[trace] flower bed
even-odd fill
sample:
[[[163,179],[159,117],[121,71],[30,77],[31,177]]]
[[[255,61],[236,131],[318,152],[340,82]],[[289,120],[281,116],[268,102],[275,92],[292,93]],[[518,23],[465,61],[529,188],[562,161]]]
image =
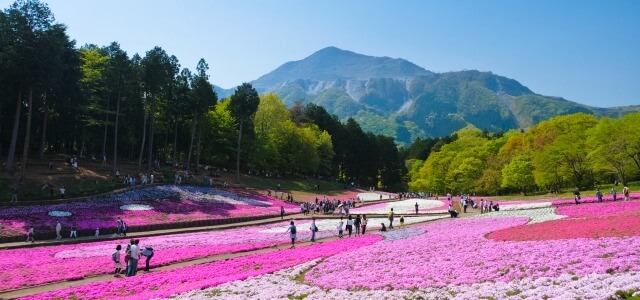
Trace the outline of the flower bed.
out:
[[[394,212],[398,218],[400,214],[415,214],[415,203],[418,203],[419,207],[419,212],[446,212],[447,207],[444,202],[436,200],[418,199],[408,199],[400,201],[384,203],[380,203],[361,207],[352,208],[350,211],[351,214],[387,214],[391,208],[394,208]]]
[[[366,202],[382,200],[386,200],[390,199],[390,195],[388,194],[377,193],[371,192],[367,192],[363,193],[359,193],[357,196],[361,201]]]
[[[640,237],[561,240],[556,241],[500,242],[485,239],[482,235],[493,230],[522,225],[527,220],[520,218],[481,218],[483,219],[453,220],[429,224],[424,226],[391,232],[384,243],[378,243],[351,251],[339,253],[324,260],[315,260],[273,273],[227,283],[202,290],[195,290],[171,298],[174,299],[353,299],[498,299],[548,298],[563,299],[608,299],[620,290],[640,289],[639,257],[634,249],[640,245]],[[414,235],[424,229],[424,234]]]
[[[504,241],[547,240],[582,238],[640,236],[640,203],[626,201],[628,202],[613,202],[567,206],[558,208],[556,212],[569,218],[525,226],[519,226],[496,231],[488,236],[493,239]]]
[[[63,231],[67,231],[74,222],[78,229],[115,228],[117,217],[122,217],[129,226],[156,224],[212,219],[220,219],[245,216],[270,215],[279,215],[281,205],[288,212],[298,212],[298,206],[264,196],[250,194],[241,190],[229,191],[204,187],[172,186],[156,186],[136,190],[124,192],[108,198],[103,198],[85,202],[74,202],[58,204],[26,206],[7,208],[0,211],[0,236],[7,236],[24,235],[29,226],[33,225],[37,232],[52,232],[57,221],[61,222]]]
[[[640,244],[640,237],[562,240],[511,242],[504,242],[485,239],[484,235],[490,232],[524,224],[527,219],[519,218],[479,219],[455,220],[432,223],[421,227],[427,233],[411,238],[403,239],[387,243],[381,243],[330,257],[306,273],[306,280],[310,283],[326,289],[337,287],[358,290],[422,289],[488,282],[510,282],[514,280],[534,280],[545,277],[558,277],[564,274],[571,274],[579,278],[591,274],[602,274],[640,270],[640,259],[635,250]],[[365,270],[376,270],[369,273]],[[351,276],[354,272],[359,276]]]
[[[318,264],[321,260],[315,260],[273,273],[227,283],[202,290],[196,290],[166,299],[185,300],[223,299],[228,300],[263,299],[351,299],[355,300],[366,299],[443,299],[443,294],[448,299],[464,300],[469,299],[509,299],[513,300],[528,299],[609,299],[617,290],[640,290],[640,273],[636,272],[605,274],[591,274],[584,276],[577,276],[566,274],[555,277],[543,277],[536,279],[525,279],[508,282],[487,282],[418,289],[371,290],[367,289],[353,290],[346,290],[338,286],[325,290],[298,280],[307,270]]]
[[[565,218],[565,215],[558,215],[556,212],[556,208],[552,207],[548,207],[544,208],[523,209],[505,210],[501,210],[495,213],[495,211],[474,216],[471,218],[485,218],[508,217],[526,217],[531,220],[527,224],[532,224]]]
[[[575,200],[573,199],[567,199],[563,200],[556,200],[552,201],[553,206],[568,205],[575,204]],[[597,198],[596,196],[583,196],[580,200],[581,203],[596,203],[598,199]],[[613,202],[613,196],[611,195],[605,194],[607,195],[603,195],[603,201],[609,201]],[[640,193],[631,193],[630,195],[630,199],[640,199]],[[623,198],[623,196],[620,192],[617,196],[617,201],[621,201]],[[603,193],[605,192],[604,190]]]
[[[304,263],[309,261],[343,252],[349,252],[361,247],[373,244],[382,239],[377,235],[367,235],[357,238],[339,240],[291,249],[247,256],[171,270],[162,271],[145,274],[120,280],[115,284],[111,282],[92,283],[81,286],[43,293],[23,298],[27,299],[115,299],[119,298],[136,299],[146,299],[171,296],[176,294],[205,288],[236,280],[240,280],[273,272]]]
[[[129,241],[124,239],[116,241],[84,243],[72,245],[64,245],[24,249],[0,250],[0,255],[4,258],[0,263],[0,291],[13,289],[27,285],[35,285],[63,280],[67,280],[112,272],[112,264],[109,260],[117,244],[126,245]],[[156,251],[151,262],[152,267],[214,255],[265,248],[290,242],[289,235],[286,231],[290,222],[280,222],[265,225],[195,233],[179,234],[142,238],[140,243],[141,247],[150,246]],[[319,230],[316,234],[316,238],[323,238],[337,235],[337,219],[316,220]],[[309,240],[311,236],[310,220],[296,222],[298,240],[303,241]],[[444,218],[441,216],[407,217],[405,223],[410,224]],[[378,231],[381,222],[389,222],[382,218],[371,218],[368,227],[369,232]]]

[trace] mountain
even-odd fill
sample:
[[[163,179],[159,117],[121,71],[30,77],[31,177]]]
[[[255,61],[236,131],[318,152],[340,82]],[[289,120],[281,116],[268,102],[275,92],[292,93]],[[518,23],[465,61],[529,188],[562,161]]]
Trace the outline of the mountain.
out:
[[[560,115],[582,112],[603,116],[618,116],[626,112],[640,110],[640,106],[605,108],[592,107],[556,97],[550,97],[536,94],[515,80],[488,72],[466,71],[434,73],[403,59],[367,56],[329,46],[304,59],[286,63],[251,83],[261,93],[270,92],[277,93],[289,107],[298,101],[320,105],[343,120],[352,117],[367,131],[394,137],[401,144],[409,143],[417,138],[446,136],[470,124],[482,129],[495,132],[528,127],[541,121]],[[221,97],[232,94],[233,90],[215,89]]]

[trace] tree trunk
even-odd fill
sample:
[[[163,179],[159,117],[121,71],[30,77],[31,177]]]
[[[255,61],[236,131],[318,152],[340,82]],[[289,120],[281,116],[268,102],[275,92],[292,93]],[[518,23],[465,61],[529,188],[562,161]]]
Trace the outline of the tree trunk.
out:
[[[194,169],[194,174],[198,174],[198,168],[200,163],[201,149],[201,137],[202,133],[200,129],[202,127],[198,126],[198,140],[196,150],[196,163]]]
[[[236,169],[236,183],[240,183],[240,169],[239,171],[240,165],[240,149],[242,132],[243,124],[243,120],[241,120],[240,123],[239,127],[239,131],[237,143],[237,150]]]
[[[33,88],[31,85],[29,89],[28,104],[28,110],[26,127],[24,145],[23,150],[23,154],[21,162],[21,166],[20,181],[24,180],[25,170],[27,167],[27,161],[29,149],[30,137],[31,126],[33,107]]]
[[[40,159],[44,159],[44,154],[46,146],[46,139],[47,125],[49,113],[48,102],[49,101],[45,101],[44,106],[43,118],[42,125],[42,131],[40,144],[39,149],[39,157]]]
[[[189,149],[187,163],[187,170],[189,170],[190,166],[191,159],[193,147],[193,143],[195,138],[195,134],[197,119],[195,113],[194,116],[192,128],[192,132]]]
[[[147,113],[145,113],[144,116],[143,127],[142,140],[138,163],[137,172],[141,172],[140,171],[144,150],[146,138],[147,118]]]
[[[19,129],[20,123],[20,118],[22,102],[22,91],[19,91],[17,105],[14,117],[14,122],[11,141],[7,158],[6,166],[6,170],[12,175],[14,174],[16,166],[15,165],[15,154],[16,148]]]
[[[176,165],[177,153],[177,137],[178,121],[176,120],[174,124],[174,136],[173,151],[172,168]]]
[[[106,108],[107,112],[105,112],[105,126],[103,138],[102,155],[102,157],[106,156],[106,145],[107,141],[108,125],[108,120],[109,114],[108,112],[110,108],[110,100],[108,96],[107,95],[107,99],[106,104],[107,104]]]
[[[118,139],[118,130],[119,120],[120,104],[121,98],[120,89],[118,93],[117,104],[115,121],[114,136],[114,141],[113,162],[113,168],[112,173],[115,177],[115,174],[117,170],[117,157],[118,151],[117,153]]]
[[[153,170],[152,166],[153,156],[153,150],[154,128],[154,119],[156,108],[156,101],[152,98],[150,115],[149,120],[149,141],[148,152],[147,173],[150,174]]]

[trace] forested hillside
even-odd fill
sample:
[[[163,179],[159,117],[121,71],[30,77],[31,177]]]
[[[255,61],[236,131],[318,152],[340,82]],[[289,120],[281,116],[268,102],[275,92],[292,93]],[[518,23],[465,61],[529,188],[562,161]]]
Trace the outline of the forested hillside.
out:
[[[106,159],[114,174],[122,160],[137,161],[139,172],[152,172],[161,164],[179,165],[193,172],[205,165],[261,174],[320,176],[366,186],[378,186],[388,189],[401,189],[405,169],[394,140],[384,136],[365,133],[353,119],[341,120],[314,104],[287,107],[276,94],[259,94],[251,84],[243,84],[224,97],[217,96],[208,74],[209,64],[203,59],[185,64],[195,64],[195,70],[184,67],[178,59],[157,45],[143,54],[129,54],[116,42],[106,45],[76,45],[63,23],[57,22],[46,4],[36,1],[20,0],[0,13],[0,152],[4,170],[22,179],[29,164],[29,158],[58,154]]]
[[[409,174],[409,189],[416,191],[428,191],[432,193],[469,193],[496,194],[514,192],[530,192],[540,190],[552,192],[567,189],[596,187],[602,183],[625,182],[640,179],[640,132],[638,128],[640,121],[640,113],[628,114],[620,118],[606,118],[597,119],[591,114],[577,113],[549,119],[533,126],[527,131],[514,130],[499,134],[491,134],[470,126],[459,130],[450,138],[434,140],[419,140],[407,150]]]

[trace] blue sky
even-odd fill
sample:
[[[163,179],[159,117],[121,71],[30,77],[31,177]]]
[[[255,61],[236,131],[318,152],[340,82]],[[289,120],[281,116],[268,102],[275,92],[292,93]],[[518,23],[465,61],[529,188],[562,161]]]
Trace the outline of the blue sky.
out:
[[[365,0],[343,1],[332,0],[314,1],[215,1],[197,0],[165,1],[161,0],[111,1],[46,0],[58,21],[67,25],[69,34],[79,44],[92,43],[102,46],[116,40],[131,55],[136,52],[142,55],[157,44],[179,59],[182,66],[194,69],[199,58],[205,58],[210,65],[211,82],[227,89],[255,79],[288,61],[299,60],[326,46],[333,46],[367,55],[403,58],[429,70],[439,72],[475,69],[494,73],[515,79],[539,94],[563,97],[570,100],[598,107],[640,104],[640,1],[619,0],[615,1],[518,1],[500,0],[474,1],[393,1]],[[0,0],[0,6],[5,9],[12,1]]]

